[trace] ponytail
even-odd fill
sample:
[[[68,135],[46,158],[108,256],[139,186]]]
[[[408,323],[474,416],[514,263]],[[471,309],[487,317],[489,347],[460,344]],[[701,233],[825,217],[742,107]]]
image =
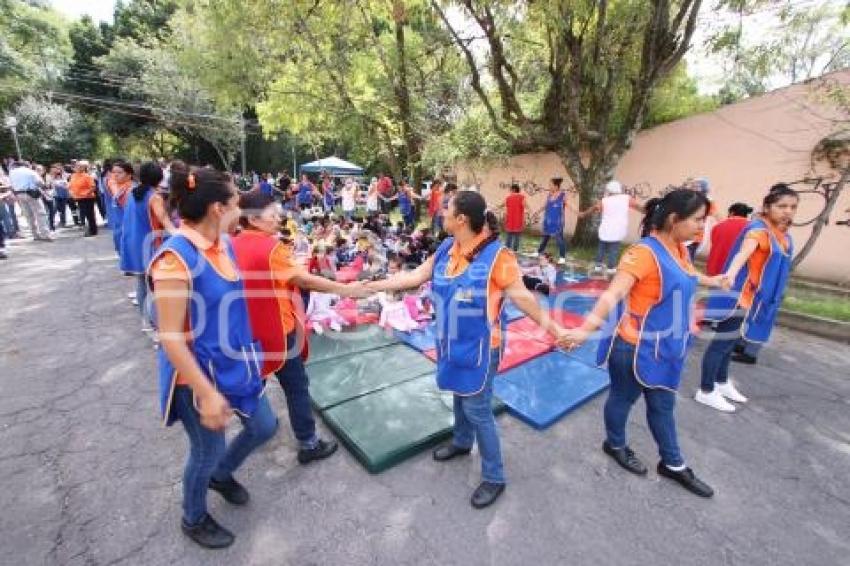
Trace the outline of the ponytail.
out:
[[[707,198],[703,193],[685,189],[676,189],[661,197],[653,198],[645,203],[645,215],[641,225],[641,236],[646,237],[656,230],[664,229],[669,218],[675,214],[679,221],[690,217],[698,212],[702,208],[708,211],[709,204]]]
[[[132,191],[133,197],[136,202],[140,202],[144,197],[148,190],[159,185],[163,178],[163,172],[161,168],[156,162],[149,161],[142,164],[140,168],[139,175],[140,183]]]
[[[199,221],[204,218],[210,205],[216,203],[226,204],[235,195],[230,175],[210,168],[202,168],[190,169],[188,165],[181,161],[175,161],[172,165],[169,185],[170,193],[169,205],[172,210],[177,210],[180,217],[190,221]]]

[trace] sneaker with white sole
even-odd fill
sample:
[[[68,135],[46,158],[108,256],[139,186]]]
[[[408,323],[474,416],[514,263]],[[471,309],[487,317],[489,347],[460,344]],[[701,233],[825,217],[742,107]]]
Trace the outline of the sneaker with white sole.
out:
[[[133,300],[131,299],[136,299],[137,295],[138,294],[134,291],[132,292],[128,292],[127,294],[127,298]]]
[[[716,385],[714,389],[711,393],[707,393],[699,389],[695,396],[695,400],[700,403],[708,406],[722,412],[732,413],[736,411],[735,406],[728,402],[720,393]]]
[[[526,255],[531,258],[535,258],[539,257],[539,253],[535,251],[536,252],[531,252]]]
[[[747,403],[748,398],[738,391],[731,380],[724,383],[715,383],[715,390],[719,392],[722,396],[730,401],[738,403]]]
[[[559,257],[558,264],[561,265],[562,265],[566,263],[566,258],[562,257],[560,259]]]

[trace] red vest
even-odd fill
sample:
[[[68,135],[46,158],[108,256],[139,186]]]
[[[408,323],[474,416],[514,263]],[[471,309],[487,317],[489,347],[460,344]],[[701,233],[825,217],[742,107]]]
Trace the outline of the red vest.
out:
[[[278,242],[274,237],[254,230],[245,230],[231,239],[238,267],[243,277],[250,323],[254,338],[260,342],[263,350],[263,364],[262,373],[264,377],[282,368],[286,359],[286,339],[280,314],[280,308],[276,294],[270,264],[271,254]]]
[[[524,212],[524,196],[520,193],[512,193],[506,197],[505,202],[506,213],[505,222],[505,231],[510,232],[523,232],[525,223]]]

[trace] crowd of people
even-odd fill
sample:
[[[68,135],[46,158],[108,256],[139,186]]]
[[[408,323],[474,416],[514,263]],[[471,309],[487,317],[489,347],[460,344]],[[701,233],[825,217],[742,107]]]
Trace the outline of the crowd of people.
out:
[[[553,177],[544,210],[543,237],[531,265],[522,266],[515,253],[525,227],[526,196],[514,185],[506,199],[504,222],[500,222],[481,194],[435,179],[426,195],[379,175],[363,190],[354,178],[276,179],[264,175],[253,183],[210,168],[151,161],[136,165],[117,159],[94,169],[85,160],[45,171],[24,162],[11,163],[7,186],[29,222],[35,239],[51,240],[50,225],[39,226],[38,214],[66,224],[65,207],[71,207],[73,224],[84,227],[86,236],[97,235],[96,208],[109,225],[118,257],[118,272],[136,278],[132,298],[139,307],[143,328],[157,343],[160,412],[166,424],[182,423],[190,445],[183,477],[183,533],[209,549],[230,546],[235,535],[209,516],[206,493],[212,489],[233,505],[246,504],[250,494],[234,475],[246,458],[275,434],[279,422],[263,390],[272,375],[283,388],[300,464],[331,457],[338,444],[318,435],[310,404],[307,368],[310,335],[368,322],[406,332],[433,323],[436,329],[437,385],[453,394],[454,430],[452,441],[433,450],[438,462],[468,455],[476,442],[481,456],[481,481],[469,500],[475,509],[492,505],[505,490],[506,479],[498,430],[491,408],[493,383],[504,349],[503,306],[508,299],[568,352],[599,336],[598,363],[607,365],[612,383],[602,412],[606,437],[601,449],[629,472],[645,476],[647,467],[627,443],[626,426],[631,408],[641,395],[646,399],[648,423],[660,456],[656,472],[700,496],[711,497],[715,491],[689,468],[676,440],[675,405],[688,351],[700,323],[712,330],[696,401],[726,413],[748,400],[728,377],[730,360],[769,339],[789,276],[793,246],[789,232],[800,197],[785,184],[772,186],[757,214],[742,202],[731,205],[728,218],[706,231],[707,218],[718,216],[704,181],[638,204],[616,180],[608,183],[600,200],[582,212],[570,208],[560,178]],[[556,288],[557,264],[567,262],[564,223],[568,210],[578,215],[600,214],[598,262],[610,270],[611,282],[578,328],[564,328],[547,313],[533,292],[548,294]],[[630,209],[642,213],[641,239],[618,255],[628,230]],[[693,265],[693,251],[711,245],[706,275]],[[700,320],[694,307],[698,285],[712,289]],[[228,443],[223,432],[235,414],[243,429]],[[427,202],[428,222],[418,222],[416,200]],[[560,256],[556,263],[545,248],[554,237]],[[391,222],[392,203],[398,204],[401,221]]]

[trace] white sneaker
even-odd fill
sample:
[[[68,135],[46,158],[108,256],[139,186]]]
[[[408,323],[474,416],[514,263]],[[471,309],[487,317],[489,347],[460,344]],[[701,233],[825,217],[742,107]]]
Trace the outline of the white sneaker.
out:
[[[137,295],[137,294],[134,290],[133,292],[129,292],[127,295],[127,298],[133,300],[131,299],[136,299]]]
[[[731,401],[739,403],[746,403],[749,399],[737,390],[732,381],[728,381],[725,383],[715,383],[715,390],[719,392],[723,397]]]
[[[609,268],[606,270],[606,274],[611,276],[616,274],[617,270],[618,269],[613,268]]]
[[[732,413],[736,411],[735,406],[725,400],[716,386],[715,389],[710,393],[706,393],[699,389],[695,396],[695,400],[700,403],[708,406],[722,412]]]
[[[321,335],[325,332],[321,324],[314,324],[313,326],[313,330],[316,334]]]
[[[559,257],[558,264],[561,265],[562,265],[566,263],[566,258],[562,257],[560,259]]]
[[[535,251],[536,252],[531,252],[526,255],[531,258],[535,258],[539,257],[539,253]]]
[[[132,298],[131,300],[131,304],[134,306],[139,306],[139,303],[137,299],[136,298]]]

